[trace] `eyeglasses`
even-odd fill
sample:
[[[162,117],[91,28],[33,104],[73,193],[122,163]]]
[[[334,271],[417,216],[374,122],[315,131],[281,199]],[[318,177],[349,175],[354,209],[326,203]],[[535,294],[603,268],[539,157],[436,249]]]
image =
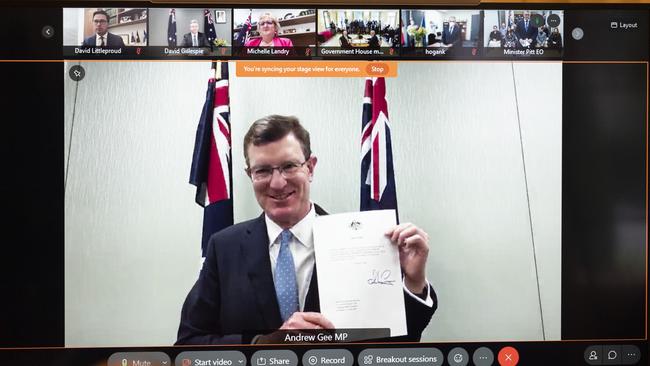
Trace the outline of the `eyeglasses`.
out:
[[[107,23],[107,20],[106,20],[100,19],[102,20],[93,20],[93,23],[98,24],[103,24]]]
[[[260,27],[261,26],[268,25],[274,25],[274,22],[272,21],[261,21],[263,22],[259,22]]]
[[[264,182],[270,180],[273,175],[274,171],[277,170],[283,178],[288,179],[295,177],[299,173],[300,169],[309,161],[305,159],[305,161],[301,163],[293,162],[286,162],[279,166],[265,166],[250,168],[247,169],[247,171],[250,175],[253,181],[258,182]]]

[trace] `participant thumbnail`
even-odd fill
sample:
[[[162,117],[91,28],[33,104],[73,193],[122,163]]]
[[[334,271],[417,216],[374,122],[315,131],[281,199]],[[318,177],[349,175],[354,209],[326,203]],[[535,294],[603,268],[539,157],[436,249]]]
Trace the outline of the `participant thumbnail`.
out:
[[[339,9],[319,9],[318,34],[317,36],[320,54],[325,56],[336,55],[386,55],[393,56],[397,54],[396,49],[399,45],[399,23],[398,10]],[[333,50],[329,48],[336,48],[339,50]]]
[[[150,21],[151,37],[149,45],[160,47],[157,51],[163,55],[203,56],[212,55],[230,55],[232,23],[231,9],[227,8],[157,8],[150,10]]]
[[[563,46],[563,11],[553,10],[485,10],[483,38],[486,55],[502,56],[507,55],[545,56],[561,56],[561,50]]]
[[[311,56],[311,47],[315,47],[316,13],[314,9],[234,9],[233,14],[234,23],[233,34],[233,45],[241,55],[274,55],[285,56],[289,54]]]
[[[148,42],[148,31],[147,27],[148,9],[144,8],[64,8],[63,13],[63,46],[70,46],[111,48],[115,49],[127,46],[146,46]]]
[[[402,28],[402,52],[406,54],[438,57],[453,54],[457,55],[471,52],[475,57],[479,42],[481,15],[479,10],[403,10],[401,14]],[[468,48],[467,52],[462,48]]]

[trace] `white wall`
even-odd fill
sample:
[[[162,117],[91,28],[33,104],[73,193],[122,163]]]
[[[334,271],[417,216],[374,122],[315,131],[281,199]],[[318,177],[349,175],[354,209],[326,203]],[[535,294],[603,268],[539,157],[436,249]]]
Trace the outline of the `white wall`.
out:
[[[84,40],[83,35],[84,14],[85,8],[63,8],[63,45],[68,46],[80,46]]]
[[[422,339],[431,341],[474,340],[531,340],[560,339],[561,69],[560,63],[399,63],[398,78],[387,80],[400,218],[418,224],[430,234],[428,276],[438,292],[440,305]],[[174,342],[183,300],[196,278],[200,258],[201,208],[194,203],[194,188],[187,183],[195,131],[205,93],[209,62],[165,63],[138,62],[114,63],[86,62],[86,77],[78,85],[74,122],[69,115],[73,109],[66,105],[66,125],[73,125],[69,168],[65,199],[65,346],[166,345]],[[237,78],[232,71],[231,88],[235,221],[251,218],[261,213],[243,169],[242,138],[251,121],[272,113],[297,115],[312,135],[314,153],[319,157],[311,197],[331,213],[359,210],[359,139],[363,78]],[[66,83],[66,102],[75,90],[75,83]],[[521,143],[526,164],[527,197]],[[520,137],[517,115],[517,100],[522,132]],[[546,333],[542,333],[540,302]],[[530,234],[529,203],[534,237]]]
[[[263,9],[252,9],[252,14],[249,8],[234,8],[233,11],[234,27],[243,24],[247,19],[250,13],[251,17],[251,23],[255,23],[259,21],[260,16],[266,13],[270,13],[275,17],[279,19],[290,13],[295,17],[298,17],[301,11],[309,10],[310,9],[298,8],[287,8],[279,9],[275,8]]]

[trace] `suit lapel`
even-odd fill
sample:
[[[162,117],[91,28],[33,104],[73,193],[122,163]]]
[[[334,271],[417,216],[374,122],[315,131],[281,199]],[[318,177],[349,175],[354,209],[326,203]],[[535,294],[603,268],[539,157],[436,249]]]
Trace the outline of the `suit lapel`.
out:
[[[320,305],[318,288],[317,279],[317,268],[315,263],[313,270],[309,288],[305,301],[304,307],[304,311],[320,312]],[[318,205],[314,203],[316,214],[320,216],[328,215],[328,213]]]
[[[304,307],[304,312],[320,312],[320,305],[318,289],[317,280],[317,274],[316,265],[314,265],[310,283],[308,291],[306,297]]]
[[[282,324],[281,318],[274,285],[269,254],[269,243],[268,236],[263,214],[252,222],[250,226],[246,229],[246,234],[242,242],[242,256],[247,274],[252,286],[256,304],[260,313],[264,320],[266,329],[278,329]]]
[[[263,213],[249,225],[242,240],[241,252],[246,272],[252,285],[256,305],[265,322],[264,326],[268,329],[278,329],[282,324],[272,273],[269,255],[269,241]],[[315,264],[305,302],[304,311],[311,311],[320,312],[316,265]],[[319,206],[315,204],[315,210],[318,215],[327,215],[328,213]]]

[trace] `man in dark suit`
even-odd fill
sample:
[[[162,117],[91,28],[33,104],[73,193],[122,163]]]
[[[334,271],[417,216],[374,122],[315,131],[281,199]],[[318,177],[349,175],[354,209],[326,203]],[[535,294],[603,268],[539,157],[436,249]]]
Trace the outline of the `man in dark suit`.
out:
[[[445,46],[450,47],[454,46],[458,47],[462,46],[461,31],[460,26],[456,22],[455,16],[451,16],[448,22],[448,26],[443,28],[442,38],[442,42]]]
[[[95,34],[85,39],[82,44],[82,47],[98,47],[119,48],[125,46],[121,37],[108,32],[108,14],[102,10],[98,10],[93,13],[93,22]]]
[[[312,228],[316,215],[326,215],[324,211],[310,200],[310,186],[318,159],[311,154],[309,134],[294,117],[272,115],[256,121],[244,137],[244,154],[256,198],[264,213],[257,218],[234,225],[211,236],[202,270],[197,281],[189,293],[183,306],[176,344],[211,344],[278,343],[277,330],[316,329],[331,329],[335,326],[320,313],[316,266],[314,254]],[[390,340],[418,341],[437,306],[435,292],[425,277],[428,252],[428,235],[415,225],[408,223],[395,226],[386,234],[398,248],[403,276],[403,285],[408,335]]]
[[[368,41],[368,47],[371,49],[380,49],[380,42],[378,37],[377,36],[375,31],[371,29],[370,33],[370,37]]]
[[[191,20],[190,25],[190,33],[186,33],[183,37],[183,40],[181,46],[184,47],[210,47],[208,40],[204,33],[198,32],[199,28],[198,20]]]
[[[351,39],[348,34],[346,30],[345,29],[342,31],[342,35],[339,38],[339,43],[341,48],[346,49],[351,49],[352,47],[352,45],[350,43]]]
[[[530,11],[524,11],[523,15],[523,19],[518,22],[515,31],[516,34],[519,39],[520,45],[524,47],[535,47],[538,31],[537,26],[531,23],[530,18]]]

